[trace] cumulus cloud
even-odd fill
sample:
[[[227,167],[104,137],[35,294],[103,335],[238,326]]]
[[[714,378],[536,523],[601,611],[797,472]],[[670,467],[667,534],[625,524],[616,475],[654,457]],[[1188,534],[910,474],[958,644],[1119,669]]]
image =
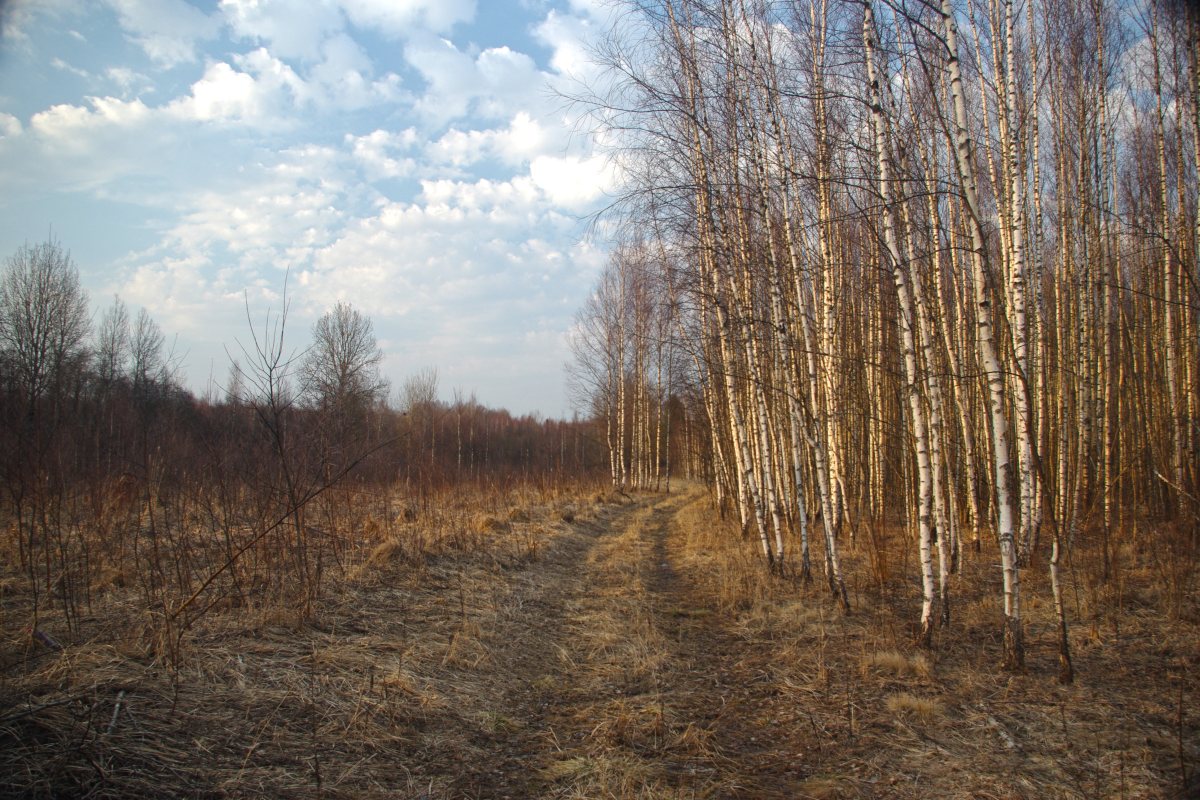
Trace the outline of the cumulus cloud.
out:
[[[210,63],[201,79],[192,84],[190,95],[173,100],[168,108],[175,115],[181,118],[205,122],[237,122],[275,126],[282,122],[288,107],[288,94],[293,101],[305,97],[305,85],[287,65],[273,58],[261,49],[238,60],[253,72],[239,70],[225,62]]]
[[[414,32],[430,32],[447,35],[457,25],[471,20],[475,13],[475,0],[221,0],[220,10],[237,37],[253,39],[268,46],[272,52],[285,59],[317,60],[327,40],[345,33],[347,20],[359,29],[376,31],[390,38],[406,38]]]
[[[155,208],[154,228],[105,270],[114,283],[104,288],[152,309],[162,325],[186,341],[193,382],[245,326],[245,292],[261,306],[277,299],[288,269],[295,328],[300,331],[333,300],[346,299],[373,316],[381,339],[395,344],[387,365],[395,375],[436,362],[448,386],[499,386],[522,374],[540,398],[559,395],[564,332],[604,257],[602,247],[578,243],[578,216],[590,210],[616,180],[612,170],[564,121],[548,88],[583,70],[596,19],[585,0],[564,3],[520,25],[551,50],[548,61],[537,61],[514,45],[483,48],[470,43],[474,0],[223,0],[215,17],[180,7],[181,0],[109,0],[117,15],[78,10],[77,16],[114,23],[154,61],[149,67],[136,52],[129,66],[79,61],[93,71],[91,93],[22,118],[0,112],[0,184],[73,192]],[[512,397],[480,396],[529,408],[526,387]],[[422,343],[414,364],[404,360],[413,341]],[[208,48],[213,23],[223,40]],[[400,43],[377,49],[381,36]]]
[[[596,35],[595,25],[589,18],[560,13],[552,9],[548,13],[545,19],[534,28],[535,37],[552,50],[550,66],[558,74],[584,80],[596,71],[596,67],[593,63],[589,50],[589,43]]]
[[[127,100],[111,96],[85,97],[80,104],[56,104],[32,115],[24,127],[15,118],[3,127],[5,135],[0,140],[0,182],[9,188],[11,198],[34,188],[39,192],[76,191],[96,192],[116,182],[158,171],[170,162],[166,156],[173,148],[172,132],[157,123],[155,111],[139,99]],[[143,194],[140,199],[144,202],[150,199]]]
[[[236,36],[255,40],[268,46],[271,51],[282,58],[314,59],[319,55],[321,45],[328,36],[342,28],[343,20],[336,3],[329,0],[221,0],[220,9],[226,21]]]
[[[475,0],[341,0],[342,8],[355,25],[365,28],[375,28],[392,37],[404,37],[415,28],[423,28],[438,33],[448,33],[457,24],[469,21],[475,16]]]
[[[452,128],[428,146],[425,154],[435,163],[461,167],[469,166],[491,158],[507,166],[519,166],[557,144],[556,137],[526,111],[519,111],[512,118],[507,127],[481,130],[463,130]]]
[[[378,79],[372,77],[373,71],[371,61],[360,45],[347,34],[341,33],[327,40],[322,46],[322,60],[312,68],[308,79],[315,89],[314,96],[321,106],[351,110],[384,103],[393,103],[404,97],[400,78],[393,73],[388,73]]]
[[[289,92],[294,99],[304,97],[306,87],[290,68],[260,50],[238,59],[250,72],[238,70],[226,62],[211,63],[201,78],[192,84],[189,94],[176,98],[164,106],[150,107],[138,97],[129,100],[111,96],[85,98],[86,105],[57,104],[33,115],[30,121],[30,130],[49,141],[79,149],[84,148],[95,149],[88,137],[103,129],[119,128],[127,131],[153,122],[234,120],[246,122],[273,123],[282,115]],[[136,80],[136,73],[109,70],[114,81],[121,83]]]
[[[415,130],[410,127],[396,134],[379,128],[368,135],[356,136],[348,133],[344,139],[351,148],[353,157],[371,180],[409,176],[414,173],[417,167],[417,161],[411,156],[396,157],[412,148],[417,142],[418,138]]]
[[[347,168],[345,153],[338,148],[309,145],[285,149],[274,162],[242,170],[236,183],[226,179],[220,187],[176,195],[177,217],[153,247],[130,255],[123,264],[122,275],[114,290],[133,302],[158,310],[163,325],[196,342],[207,342],[211,351],[243,324],[243,293],[268,301],[281,290],[284,272],[311,264],[314,253],[332,243],[353,217],[368,212],[374,207],[371,194],[358,183],[344,178]]]
[[[119,128],[133,126],[147,119],[152,111],[139,99],[128,101],[109,96],[109,97],[86,97],[89,107],[61,103],[31,116],[30,129],[35,133],[73,148],[87,147],[87,137],[103,128]]]
[[[478,179],[472,180],[433,179],[420,181],[420,191],[413,201],[385,201],[371,214],[350,222],[331,243],[314,251],[310,268],[303,273],[303,283],[320,293],[353,291],[366,295],[379,313],[394,314],[422,308],[451,311],[450,304],[464,299],[521,302],[532,293],[541,293],[540,285],[547,273],[562,270],[576,232],[575,223],[557,212],[554,202],[527,175],[505,180]]]
[[[425,180],[414,202],[388,202],[372,215],[347,226],[336,241],[314,253],[311,267],[298,275],[298,285],[307,298],[350,300],[375,318],[393,344],[387,364],[392,374],[403,375],[429,362],[436,363],[447,385],[496,387],[510,384],[518,375],[529,382],[519,388],[526,398],[487,396],[487,400],[528,407],[531,387],[544,399],[560,393],[558,340],[591,275],[585,248],[573,244],[577,232],[572,222],[556,214],[529,178],[519,177],[506,181]]]
[[[223,139],[225,127],[197,123],[234,121],[277,126],[272,110],[280,106],[279,90],[268,91],[252,77],[223,63],[212,65],[191,92],[162,105],[150,106],[139,97],[90,96],[77,103],[60,103],[33,114],[26,126],[10,125],[0,158],[0,181],[16,192],[36,185],[38,191],[85,191],[97,196],[152,206],[159,211],[164,202],[172,203],[172,187],[206,185],[237,168],[237,160],[244,157],[247,145]],[[185,141],[189,158],[180,158],[180,143]]]
[[[540,156],[531,163],[530,171],[533,181],[555,205],[574,210],[580,210],[596,201],[615,185],[616,177],[611,164],[602,156],[581,157],[580,156]]]
[[[310,145],[286,150],[277,163],[253,170],[239,186],[222,190],[210,190],[180,201],[186,206],[179,222],[170,229],[166,238],[172,247],[186,253],[226,252],[238,262],[282,267],[309,259],[314,249],[327,244],[342,226],[356,199],[347,190],[349,183],[338,178],[344,169],[343,154],[334,148]]]
[[[86,70],[76,67],[69,63],[58,57],[54,57],[50,63],[52,67],[61,71],[69,73],[89,81],[93,76]]]
[[[115,84],[126,98],[132,95],[138,95],[154,92],[154,83],[149,77],[128,67],[114,66],[106,69],[104,75],[111,83]]]
[[[340,36],[325,42],[324,51],[325,59],[312,70],[307,80],[287,64],[262,47],[234,58],[233,63],[219,62],[209,64],[202,78],[193,84],[189,95],[172,101],[169,106],[170,112],[183,118],[211,122],[233,122],[269,128],[285,127],[293,123],[297,112],[311,109],[320,112],[338,109],[351,110],[373,105],[395,102],[402,96],[397,76],[391,74],[375,81],[359,70],[369,66],[357,45],[347,37]]]
[[[569,0],[569,6],[574,13],[590,17],[593,21],[602,22],[611,18],[617,6],[610,0]]]
[[[169,330],[185,334],[192,332],[194,320],[202,317],[204,306],[215,312],[212,295],[222,293],[211,276],[211,260],[203,254],[191,254],[184,256],[166,255],[132,269],[118,287],[118,293],[131,302],[153,310],[154,317]],[[232,285],[227,287],[232,294]]]
[[[27,30],[34,25],[39,17],[49,17],[56,20],[75,10],[79,0],[8,0],[0,4],[0,35],[10,43],[27,41]]]
[[[198,356],[222,352],[211,339],[219,328],[227,344],[244,323],[244,291],[261,305],[278,297],[285,269],[291,269],[294,326],[300,330],[334,300],[347,300],[372,316],[389,348],[389,371],[399,376],[436,362],[448,385],[495,387],[521,374],[537,385],[538,398],[559,394],[560,342],[571,313],[594,273],[595,251],[590,245],[576,243],[577,225],[559,213],[550,197],[526,174],[507,180],[425,179],[413,200],[386,200],[364,188],[349,172],[365,150],[376,147],[400,153],[417,149],[421,144],[411,129],[348,138],[340,148],[310,146],[286,152],[277,162],[254,171],[237,190],[203,193],[185,201],[189,207],[155,250],[141,254],[128,266],[118,290],[126,299],[156,309],[165,327],[186,337]],[[487,393],[485,400],[519,405],[530,400]]]
[[[120,25],[130,39],[139,45],[152,60],[164,66],[170,66],[195,61],[197,43],[215,37],[220,31],[220,21],[216,16],[210,17],[183,0],[107,0],[116,13]]]
[[[508,180],[479,179],[472,181],[462,181],[445,179],[422,181],[420,199],[424,200],[427,213],[443,217],[454,215],[459,219],[471,218],[477,221],[487,218],[493,221],[515,222],[529,219],[535,213],[539,195],[534,182],[522,175]]]
[[[469,114],[488,120],[503,119],[535,102],[544,85],[544,77],[528,55],[504,46],[485,49],[474,57],[448,40],[422,36],[405,46],[405,58],[427,83],[425,94],[415,103],[415,110],[433,126],[440,126]]]
[[[0,138],[9,138],[19,136],[22,132],[23,128],[19,119],[11,114],[0,112]]]

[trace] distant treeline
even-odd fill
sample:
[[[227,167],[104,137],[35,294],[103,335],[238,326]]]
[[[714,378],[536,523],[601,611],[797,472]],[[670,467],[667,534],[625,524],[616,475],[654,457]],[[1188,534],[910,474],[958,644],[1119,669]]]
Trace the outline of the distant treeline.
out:
[[[437,400],[437,373],[428,369],[403,383],[396,401],[378,368],[382,357],[369,318],[341,303],[313,325],[311,344],[295,353],[283,347],[287,306],[247,332],[224,386],[201,399],[183,386],[161,329],[143,309],[134,319],[119,298],[94,321],[75,264],[60,244],[51,241],[22,248],[7,260],[0,283],[0,515],[4,574],[22,576],[35,629],[40,608],[64,609],[69,620],[88,605],[102,572],[118,573],[118,582],[137,581],[151,607],[176,629],[208,602],[264,594],[306,603],[318,593],[323,569],[342,561],[355,527],[368,519],[418,514],[440,494],[463,482],[496,489],[524,483],[572,482],[605,469],[605,456],[583,423],[514,416],[459,397],[452,404]]]

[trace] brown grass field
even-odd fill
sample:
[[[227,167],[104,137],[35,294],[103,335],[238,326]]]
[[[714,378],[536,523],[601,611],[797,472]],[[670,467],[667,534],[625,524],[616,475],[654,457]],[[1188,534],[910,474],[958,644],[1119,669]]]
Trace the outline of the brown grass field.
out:
[[[1055,629],[1043,565],[1025,571],[1027,672],[1000,672],[999,573],[994,552],[969,553],[955,582],[955,618],[928,653],[911,645],[919,593],[912,545],[900,531],[884,531],[845,545],[852,614],[843,615],[820,585],[766,575],[751,546],[715,515],[703,487],[686,485],[670,495],[535,498],[497,514],[460,510],[454,531],[419,532],[415,521],[365,546],[308,617],[270,607],[211,611],[189,633],[184,655],[171,665],[158,656],[133,595],[112,587],[61,649],[48,648],[20,628],[22,598],[14,577],[3,581],[0,658],[0,794],[25,797],[550,798],[1200,798],[1200,610],[1190,565],[1170,561],[1138,541],[1118,542],[1109,581],[1098,580],[1084,540],[1066,574],[1077,681],[1058,686]]]

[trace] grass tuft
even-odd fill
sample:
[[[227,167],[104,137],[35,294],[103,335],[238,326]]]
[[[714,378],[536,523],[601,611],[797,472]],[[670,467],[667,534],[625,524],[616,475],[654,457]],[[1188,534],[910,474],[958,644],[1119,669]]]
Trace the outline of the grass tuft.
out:
[[[909,692],[898,692],[887,697],[885,701],[886,708],[892,713],[910,720],[926,723],[932,722],[940,718],[943,713],[941,702],[935,699],[917,696]]]
[[[511,525],[495,516],[490,514],[480,514],[475,517],[472,528],[476,533],[483,534],[493,534],[505,532],[511,529]]]
[[[586,757],[580,756],[553,762],[552,764],[540,771],[541,777],[545,780],[552,782],[570,779],[575,780],[585,777],[594,771],[595,765],[593,761]]]
[[[910,657],[894,650],[874,652],[863,657],[862,664],[865,671],[902,678],[916,677],[921,678],[929,678],[932,673],[932,667],[928,659],[924,654],[918,653]]]
[[[365,563],[371,567],[382,567],[396,560],[403,560],[407,558],[405,543],[397,538],[391,538],[382,542],[373,549]]]

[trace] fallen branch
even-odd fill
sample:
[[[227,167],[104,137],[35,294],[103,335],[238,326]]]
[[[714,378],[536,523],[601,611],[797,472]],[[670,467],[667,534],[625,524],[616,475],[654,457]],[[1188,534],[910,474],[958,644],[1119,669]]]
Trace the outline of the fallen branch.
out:
[[[122,701],[125,695],[125,691],[121,690],[118,694],[110,722],[106,730],[105,735],[111,735],[115,729],[121,708]]]

